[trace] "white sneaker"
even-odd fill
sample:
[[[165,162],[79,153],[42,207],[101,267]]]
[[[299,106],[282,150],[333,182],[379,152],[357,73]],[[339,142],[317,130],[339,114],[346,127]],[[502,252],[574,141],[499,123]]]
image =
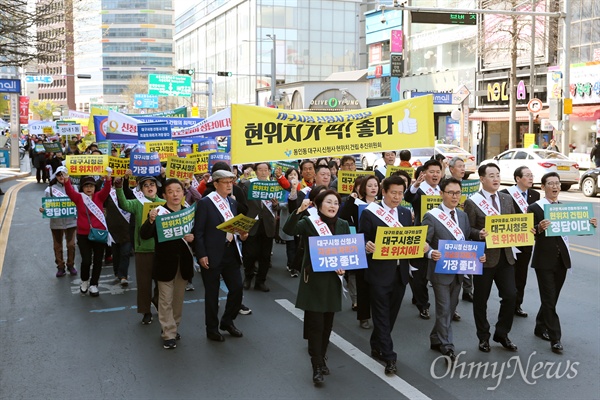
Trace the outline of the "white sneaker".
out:
[[[80,292],[83,293],[87,293],[88,289],[90,286],[89,281],[82,281],[80,287]]]
[[[96,297],[99,296],[99,291],[97,285],[91,285],[89,288],[90,296]]]

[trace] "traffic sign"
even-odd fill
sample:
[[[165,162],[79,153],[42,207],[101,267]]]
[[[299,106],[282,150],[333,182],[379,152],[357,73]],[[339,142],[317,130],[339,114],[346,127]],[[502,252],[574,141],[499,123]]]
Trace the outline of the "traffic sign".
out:
[[[160,96],[168,96],[191,97],[192,89],[192,80],[191,76],[158,74],[148,74],[148,94]]]
[[[463,25],[476,25],[477,21],[476,14],[468,13],[452,13],[430,12],[420,12],[412,11],[411,13],[412,23],[444,24]]]
[[[528,110],[532,113],[537,113],[541,111],[543,107],[543,104],[541,100],[536,98],[532,98],[528,103],[527,106]]]
[[[48,75],[43,75],[37,76],[30,75],[26,76],[25,81],[28,83],[36,83],[49,84],[53,83],[53,77]]]
[[[464,84],[454,91],[452,98],[452,104],[457,105],[462,103],[467,99],[471,92],[467,88]]]
[[[143,108],[154,109],[158,108],[158,96],[154,95],[142,94],[134,94],[134,108]]]

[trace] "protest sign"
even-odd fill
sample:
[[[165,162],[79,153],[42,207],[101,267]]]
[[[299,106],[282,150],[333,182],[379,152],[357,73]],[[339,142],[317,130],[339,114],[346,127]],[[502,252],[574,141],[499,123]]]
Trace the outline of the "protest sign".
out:
[[[309,245],[311,262],[311,266],[314,272],[333,272],[339,269],[347,270],[362,269],[368,268],[365,251],[364,234],[359,234],[332,235],[324,236],[313,236],[309,237]]]
[[[551,225],[546,231],[546,236],[560,236],[583,235],[594,235],[597,229],[590,223],[590,219],[594,217],[593,205],[589,203],[571,203],[569,204],[544,204],[544,218],[551,221]]]
[[[424,248],[426,240],[427,230],[428,226],[394,228],[388,227],[378,226],[375,241],[375,251],[372,258],[376,260],[397,259],[406,259],[419,258],[424,256]]]
[[[112,177],[124,177],[125,173],[130,167],[130,158],[121,158],[112,156],[108,156],[108,165],[112,170]]]
[[[250,185],[248,192],[248,200],[261,200],[276,199],[280,202],[287,202],[287,191],[283,189],[277,181],[252,181]]]
[[[45,151],[54,153],[61,152],[63,151],[59,142],[44,142],[43,145]]]
[[[72,218],[77,217],[77,212],[75,203],[71,201],[70,197],[42,197],[43,218]]]
[[[106,169],[108,166],[108,156],[104,155],[93,155],[88,154],[84,155],[66,155],[66,166],[69,175],[73,176],[92,175],[98,175],[102,176],[106,174]]]
[[[155,152],[158,153],[160,162],[167,161],[169,157],[173,156],[177,156],[177,152],[178,142],[173,140],[167,140],[165,141],[150,141],[144,142],[147,153],[151,153]]]
[[[209,155],[213,152],[203,152],[199,153],[195,153],[189,154],[185,157],[194,161],[195,165],[195,169],[194,174],[203,174],[209,172],[208,165],[208,161]]]
[[[442,203],[442,196],[440,195],[422,195],[421,198],[421,213],[420,217],[422,221],[424,217],[426,213],[434,208],[440,206],[438,205]]]
[[[483,265],[478,259],[484,255],[485,247],[485,242],[444,240],[439,240],[438,246],[437,250],[441,252],[441,258],[436,262],[435,273],[446,274],[462,274],[483,275]]]
[[[525,214],[507,214],[485,217],[485,229],[488,233],[486,240],[486,244],[487,248],[502,248],[516,246],[530,246],[534,244],[534,235],[531,231],[533,224],[533,214],[529,213]]]
[[[338,173],[337,189],[339,194],[349,194],[353,191],[354,183],[357,177],[363,175],[373,175],[373,173],[369,171],[351,171],[339,170]]]
[[[142,224],[145,222],[148,217],[149,212],[154,209],[164,204],[165,203],[157,202],[144,202],[143,205],[142,220]]]
[[[171,125],[164,123],[139,123],[137,128],[138,138],[139,141],[171,140],[172,135],[171,130]]]
[[[163,215],[157,215],[155,222],[157,231],[158,242],[163,242],[173,240],[182,239],[187,234],[193,233],[193,229],[194,225],[196,204],[194,203],[190,206],[179,211],[170,213]]]
[[[158,153],[142,153],[132,152],[130,155],[130,168],[134,176],[155,176],[161,174],[161,166],[159,157]]]
[[[180,180],[187,179],[185,178],[191,179],[194,173],[196,166],[194,159],[174,157],[169,157],[167,161],[166,172],[166,178],[176,178]]]
[[[242,214],[238,214],[237,216],[222,223],[215,228],[230,233],[249,232],[257,221],[256,219],[248,217]]]
[[[231,166],[231,156],[229,153],[217,152],[213,152],[209,154],[208,163],[208,169],[211,170],[215,163],[218,162],[224,162]]]
[[[390,166],[389,165],[386,169],[386,178],[390,176],[391,176],[392,173],[399,171],[405,171],[412,180],[414,176],[415,169],[411,167]],[[410,185],[410,180],[409,183]]]

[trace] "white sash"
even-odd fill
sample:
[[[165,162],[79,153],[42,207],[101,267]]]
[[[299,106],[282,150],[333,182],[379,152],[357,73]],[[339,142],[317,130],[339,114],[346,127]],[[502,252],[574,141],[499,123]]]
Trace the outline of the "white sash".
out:
[[[104,214],[100,208],[96,205],[90,197],[84,194],[81,194],[84,203],[87,208],[100,222],[108,233],[108,237],[107,244],[110,246],[114,241],[108,230],[106,220]],[[91,219],[90,222],[90,229],[91,227]]]
[[[388,226],[391,227],[403,227],[403,225],[399,222],[388,212],[380,205],[374,202],[372,202],[365,208],[376,216]]]
[[[138,190],[137,188],[133,190],[133,193],[137,200],[142,204],[151,202],[151,201],[147,199],[141,190]]]
[[[485,215],[488,216],[500,215],[500,213],[491,205],[489,203],[485,197],[480,193],[476,193],[472,196],[470,198]]]
[[[385,179],[387,171],[387,166],[385,165],[382,166],[377,168],[376,171],[380,172],[384,177]]]
[[[274,218],[275,216],[275,211],[273,209],[273,203],[271,201],[263,200],[262,201],[263,205],[268,209],[273,216]]]
[[[440,222],[455,238],[455,239],[461,241],[466,239],[463,232],[457,223],[452,219],[450,215],[446,214],[441,208],[435,208],[427,212],[430,214]],[[457,213],[456,209],[454,213]]]
[[[158,215],[165,215],[171,213],[169,210],[162,206],[159,206],[155,208],[158,211]],[[193,253],[191,248],[188,242],[183,238],[180,239],[185,243],[193,259]]]
[[[544,213],[544,206],[547,204],[551,204],[546,198],[542,198],[535,203],[538,204]],[[568,236],[561,236],[562,239],[569,253],[569,256],[571,256],[570,251],[569,240]]]
[[[313,214],[308,217],[312,223],[316,230],[320,237],[321,236],[329,236],[333,234],[325,222],[323,222],[319,216]]]
[[[427,182],[422,182],[419,187],[425,194],[426,195],[441,195],[439,187],[434,188],[430,186]]]
[[[305,197],[308,197],[308,195],[312,189],[311,187],[307,186],[306,187],[300,190],[300,191],[304,193]]]
[[[517,204],[523,213],[527,213],[528,206],[528,202],[527,201],[522,195],[522,193],[520,189],[516,185],[507,189],[509,193]]]
[[[191,184],[191,186],[196,189],[197,189],[199,185],[199,181],[196,178],[194,174],[192,177]]]
[[[115,188],[111,188],[110,194],[111,198],[125,220],[129,223],[131,214],[128,212],[121,209],[118,204],[119,204],[118,201]]]
[[[310,207],[306,210],[310,216],[314,216],[314,217],[318,218],[318,211],[316,207]]]
[[[57,197],[67,197],[66,193],[63,192],[54,185],[51,188],[51,190],[52,196]]]

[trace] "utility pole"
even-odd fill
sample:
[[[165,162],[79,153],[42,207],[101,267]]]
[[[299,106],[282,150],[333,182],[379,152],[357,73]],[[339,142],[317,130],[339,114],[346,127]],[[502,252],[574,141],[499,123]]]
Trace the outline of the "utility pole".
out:
[[[271,102],[273,106],[275,106],[276,94],[276,34],[267,34],[266,36],[270,38],[273,42],[273,46],[271,52]]]
[[[530,101],[535,98],[535,58],[536,22],[536,16],[532,14],[531,19],[531,43],[530,66],[530,92],[529,99]],[[528,133],[534,133],[534,116],[532,112],[529,112]],[[532,0],[532,11],[536,11],[536,0]]]
[[[207,117],[211,116],[213,113],[213,81],[212,77],[209,77],[205,80],[194,80],[191,82],[196,83],[202,83],[207,84],[207,91],[193,91],[192,94],[196,94],[205,95],[208,97],[207,113]]]

